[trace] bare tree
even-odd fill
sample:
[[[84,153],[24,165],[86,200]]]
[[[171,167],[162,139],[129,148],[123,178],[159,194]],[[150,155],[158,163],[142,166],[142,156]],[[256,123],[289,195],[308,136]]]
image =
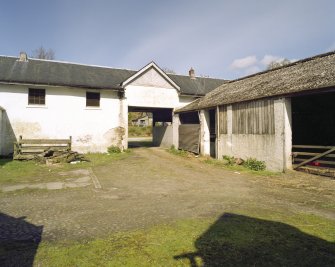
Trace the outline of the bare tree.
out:
[[[162,69],[165,73],[172,74],[176,74],[176,72],[174,70],[167,67],[163,67]]]
[[[283,66],[287,65],[291,63],[291,61],[285,58],[279,61],[273,61],[268,64],[267,67],[268,70]]]
[[[47,50],[42,46],[40,46],[40,47],[34,50],[31,57],[39,59],[44,59],[51,60],[55,59],[55,52],[51,49],[50,48]]]

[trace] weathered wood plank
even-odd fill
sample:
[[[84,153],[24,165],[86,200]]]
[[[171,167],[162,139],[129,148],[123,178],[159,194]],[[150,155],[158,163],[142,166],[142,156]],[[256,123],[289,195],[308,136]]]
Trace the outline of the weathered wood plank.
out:
[[[306,145],[293,145],[292,148],[300,148],[315,149],[330,149],[334,147],[335,146],[322,146]]]
[[[330,154],[335,151],[335,147],[334,147],[330,149],[325,152],[318,155],[312,158],[306,160],[302,162],[295,167],[295,169],[300,167],[301,166],[308,164],[310,162],[315,161],[315,160],[320,158],[328,154]]]
[[[219,134],[227,134],[227,106],[219,106]]]
[[[238,103],[233,105],[233,134],[275,134],[274,115],[274,100],[259,100],[243,103]]]
[[[19,143],[24,144],[66,144],[70,143],[70,139],[23,139],[19,141]]]
[[[42,152],[46,150],[61,151],[65,151],[69,150],[67,146],[61,146],[63,147],[57,146],[58,147],[52,146],[40,146],[36,147],[23,147],[20,149],[20,153],[29,153],[38,152],[38,151]]]
[[[56,145],[42,144],[38,145],[28,144],[22,144],[20,148],[22,149],[20,150],[25,149],[30,149],[41,148],[45,149],[49,148],[58,149],[68,148],[68,145],[67,144],[63,145]]]
[[[322,164],[335,165],[335,162],[334,161],[318,160],[314,160],[312,161],[320,163]],[[306,159],[295,158],[294,161],[297,162],[302,162],[306,160]]]
[[[293,152],[295,156],[296,159],[299,156],[315,156],[320,154],[321,153],[313,152]],[[325,155],[324,157],[335,158],[335,154],[327,154],[329,155]]]
[[[200,124],[183,124],[179,126],[179,149],[181,149],[195,153],[199,153],[200,133]]]
[[[36,154],[44,152],[46,150],[63,151],[61,152],[71,151],[71,147],[72,137],[68,139],[24,139],[20,135],[18,142],[14,142],[14,158],[19,158],[16,156],[21,155]]]

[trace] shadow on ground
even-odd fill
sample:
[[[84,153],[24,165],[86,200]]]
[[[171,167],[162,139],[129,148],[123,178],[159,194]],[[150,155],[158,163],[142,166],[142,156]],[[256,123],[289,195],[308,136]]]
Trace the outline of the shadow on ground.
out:
[[[129,141],[128,143],[128,147],[131,148],[147,147],[158,147],[154,145],[152,141]]]
[[[11,266],[29,267],[33,266],[34,258],[36,254],[39,244],[41,240],[43,230],[43,226],[37,226],[33,224],[29,223],[25,221],[25,217],[21,217],[17,218],[7,215],[3,213],[0,213],[0,266],[12,267]]]
[[[9,158],[1,158],[0,156],[0,167],[5,165],[6,164],[11,162],[13,160]]]
[[[296,228],[282,223],[258,219],[240,215],[225,213],[204,233],[195,241],[196,252],[185,253],[174,257],[176,260],[188,258],[191,267],[202,266],[335,266],[335,244],[307,234],[302,232]]]

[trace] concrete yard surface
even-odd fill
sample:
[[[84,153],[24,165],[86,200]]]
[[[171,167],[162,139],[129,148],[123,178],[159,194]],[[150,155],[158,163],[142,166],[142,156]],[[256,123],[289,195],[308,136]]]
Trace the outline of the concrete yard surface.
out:
[[[270,176],[263,176],[229,170],[207,164],[198,158],[175,156],[160,148],[136,148],[126,157],[91,169],[101,185],[101,189],[95,188],[90,175],[89,169],[79,169],[71,172],[59,172],[60,176],[73,178],[61,183],[57,181],[26,186],[26,190],[11,191],[15,189],[23,189],[23,185],[13,185],[11,189],[7,187],[0,195],[1,212],[14,217],[20,217],[25,216],[26,220],[35,225],[43,225],[42,240],[76,240],[103,237],[112,232],[133,229],[142,229],[158,224],[172,222],[179,219],[200,218],[216,216],[224,212],[241,211],[284,213],[292,214],[297,213],[309,213],[335,220],[335,181],[328,178],[316,176],[295,172]]]

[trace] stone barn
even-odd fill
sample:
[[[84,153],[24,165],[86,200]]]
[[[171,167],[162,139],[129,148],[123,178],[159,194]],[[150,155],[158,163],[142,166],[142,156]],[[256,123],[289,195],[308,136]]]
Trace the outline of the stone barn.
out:
[[[252,75],[223,84],[203,97],[176,111],[179,115],[180,122],[179,141],[179,148],[188,150],[221,159],[223,155],[238,157],[244,159],[252,157],[265,162],[268,169],[278,171],[306,166],[328,169],[335,166],[334,158],[335,134],[335,51],[295,62],[285,66]],[[191,137],[184,134],[191,128],[197,132]]]

